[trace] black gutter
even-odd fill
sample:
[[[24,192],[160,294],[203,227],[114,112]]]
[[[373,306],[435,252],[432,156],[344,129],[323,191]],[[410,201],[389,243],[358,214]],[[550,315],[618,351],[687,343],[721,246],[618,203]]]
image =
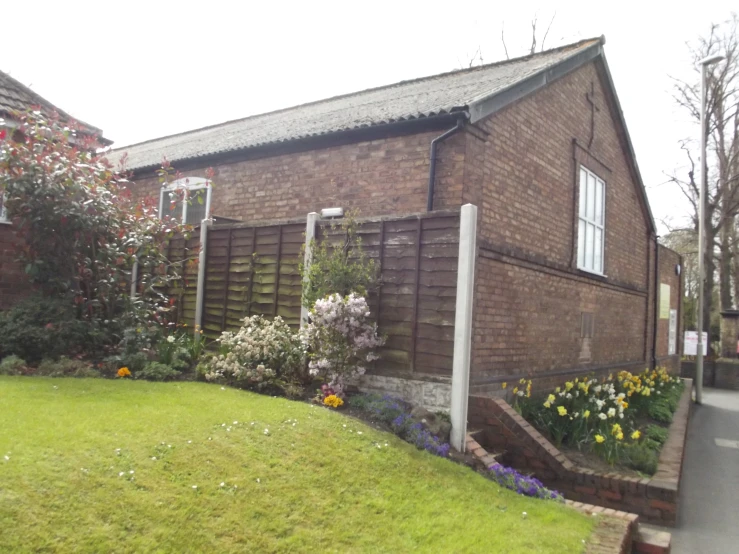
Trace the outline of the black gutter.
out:
[[[654,312],[653,333],[652,356],[652,369],[656,369],[657,365],[657,356],[656,352],[657,344],[657,338],[659,318],[659,268],[659,249],[658,236],[654,233],[655,255],[654,284]]]
[[[433,211],[436,170],[437,150],[437,145],[444,140],[462,130],[466,121],[466,117],[458,117],[456,126],[432,140],[430,148],[430,160],[427,205],[427,211],[432,212]]]

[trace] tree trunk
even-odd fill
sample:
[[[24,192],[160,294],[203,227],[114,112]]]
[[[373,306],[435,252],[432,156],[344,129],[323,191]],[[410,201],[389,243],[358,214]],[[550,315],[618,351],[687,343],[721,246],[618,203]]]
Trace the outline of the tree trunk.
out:
[[[731,238],[733,223],[733,217],[725,217],[721,226],[719,233],[720,242],[719,251],[719,280],[720,310],[731,310],[733,306],[731,289],[732,279],[732,269],[733,255],[732,251]]]

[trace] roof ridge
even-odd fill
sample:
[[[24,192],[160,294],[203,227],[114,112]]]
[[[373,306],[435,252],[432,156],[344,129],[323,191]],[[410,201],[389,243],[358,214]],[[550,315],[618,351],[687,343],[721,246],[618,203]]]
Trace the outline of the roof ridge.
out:
[[[302,108],[353,96],[403,85],[435,79],[455,74],[470,73],[486,69],[524,61],[534,58],[568,49],[575,49],[586,43],[596,41],[605,42],[605,36],[593,37],[535,53],[468,68],[457,69],[431,75],[396,82],[333,96],[282,108],[217,123],[168,135],[159,136],[154,138],[118,147],[108,152],[115,152],[122,151],[132,147],[207,130],[268,115],[283,113],[295,109]]]

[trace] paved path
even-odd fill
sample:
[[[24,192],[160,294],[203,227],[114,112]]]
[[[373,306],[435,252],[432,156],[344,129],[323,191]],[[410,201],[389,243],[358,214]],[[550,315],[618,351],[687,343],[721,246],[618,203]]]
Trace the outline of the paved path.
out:
[[[680,497],[680,504],[677,528],[669,530],[672,534],[672,554],[686,554],[739,553],[739,392],[716,389],[704,389],[703,405],[695,405],[689,427]],[[724,446],[717,446],[715,438],[733,442],[723,442]]]

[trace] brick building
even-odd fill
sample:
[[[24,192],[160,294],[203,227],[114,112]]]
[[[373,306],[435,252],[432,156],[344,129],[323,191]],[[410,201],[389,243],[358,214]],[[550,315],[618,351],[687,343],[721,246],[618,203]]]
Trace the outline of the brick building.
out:
[[[106,146],[112,143],[104,138],[100,129],[75,119],[6,73],[0,71],[0,132],[13,133],[17,113],[32,109],[38,110],[47,115],[57,114],[63,121],[75,121],[81,133],[98,136],[101,144]],[[16,260],[18,256],[17,251],[22,240],[17,227],[12,225],[4,207],[3,196],[0,192],[0,309],[7,308],[30,292],[31,288],[22,266]]]
[[[154,173],[165,156],[188,179],[174,185],[196,187],[213,215],[248,222],[298,219],[326,207],[360,208],[362,216],[401,215],[437,210],[458,210],[467,202],[478,206],[470,391],[499,392],[501,383],[526,376],[543,386],[568,375],[661,364],[677,369],[680,349],[680,257],[657,244],[654,223],[600,38],[592,39],[518,59],[403,82],[144,142],[111,152],[113,162],[125,154],[139,194],[165,195]],[[395,374],[399,378],[441,383],[451,378],[451,363],[435,367],[411,367]],[[207,208],[166,207],[162,208],[195,224]],[[207,167],[215,169],[213,189],[204,179]]]

